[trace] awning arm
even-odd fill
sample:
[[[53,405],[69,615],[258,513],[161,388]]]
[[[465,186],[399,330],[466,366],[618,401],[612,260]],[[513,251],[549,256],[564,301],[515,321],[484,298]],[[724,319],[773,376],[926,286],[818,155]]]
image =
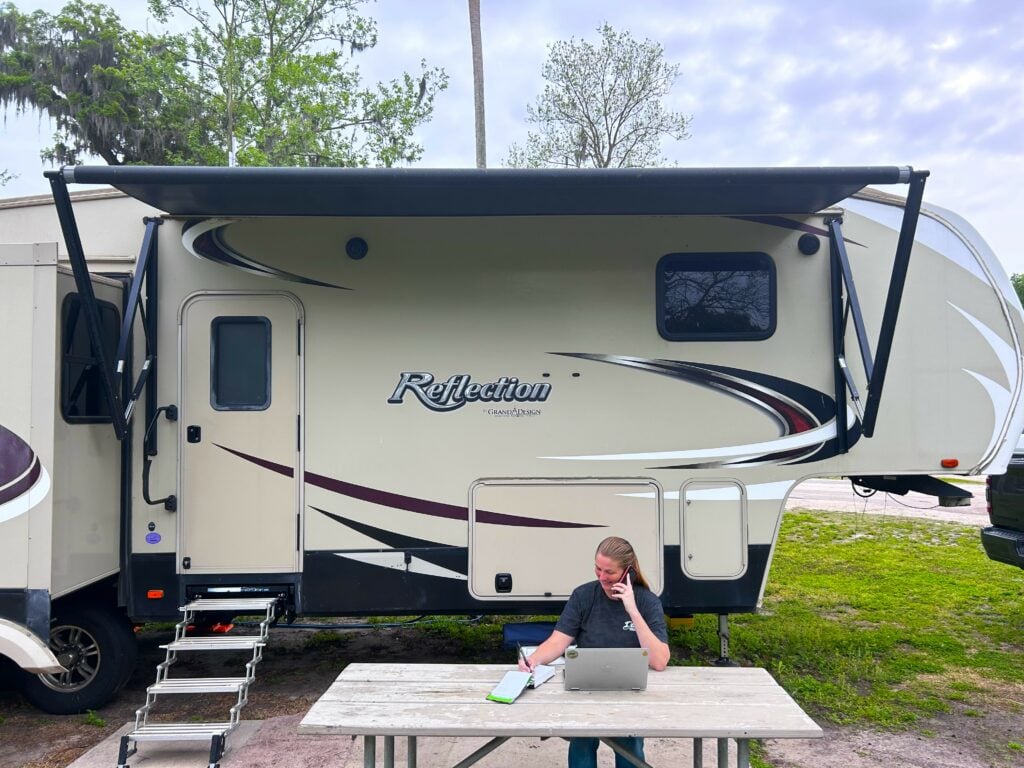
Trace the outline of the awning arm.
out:
[[[910,189],[904,211],[877,347],[877,357],[873,358],[853,275],[842,232],[842,216],[826,218],[830,244],[830,283],[832,302],[832,319],[837,438],[840,453],[848,450],[846,406],[848,392],[860,418],[864,437],[873,436],[896,325],[920,212],[927,171],[914,171],[909,174]],[[867,384],[867,402],[861,413],[860,397],[845,357],[846,323],[852,317]]]
[[[67,248],[78,293],[85,312],[86,323],[93,354],[98,363],[101,382],[114,430],[118,440],[123,440],[127,434],[128,427],[113,376],[113,369],[107,360],[102,341],[101,324],[98,305],[93,289],[67,187],[62,173],[57,170],[44,173],[50,182],[56,210]]]
[[[162,223],[162,219],[152,218],[145,218],[146,229],[130,287],[121,327],[117,351],[117,361],[115,371],[119,381],[124,377],[129,344],[136,314],[141,308],[142,285],[152,271],[149,267],[151,261],[155,261],[157,246],[156,230]],[[146,341],[146,358],[141,369],[138,379],[125,408],[125,421],[130,422],[136,403],[155,365],[155,354],[152,350],[149,323],[144,321],[142,326]]]
[[[849,384],[845,359],[845,327],[843,305],[843,273],[839,263],[839,256],[833,239],[830,251],[830,284],[832,339],[833,343],[833,371],[836,414],[835,415],[837,452],[845,454],[848,450],[848,430],[846,400],[847,390]],[[834,220],[828,223],[830,232],[839,228]]]
[[[928,171],[915,171],[911,173],[909,192],[906,203],[890,281],[889,289],[881,325],[874,369],[868,384],[868,393],[863,422],[863,433],[865,437],[873,436],[892,346],[893,339],[916,232]]]
[[[874,366],[861,308],[849,260],[841,230],[842,217],[834,217],[827,222],[829,233],[831,251],[841,272],[847,293],[847,307],[853,319],[857,339],[867,379],[871,380]]]

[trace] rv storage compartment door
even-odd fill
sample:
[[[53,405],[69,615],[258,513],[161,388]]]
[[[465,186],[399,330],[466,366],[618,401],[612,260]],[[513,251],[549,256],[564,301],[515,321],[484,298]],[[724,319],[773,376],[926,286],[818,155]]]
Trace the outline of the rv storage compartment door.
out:
[[[469,558],[471,594],[477,598],[491,600],[496,598],[565,600],[575,587],[594,578],[594,556],[597,545],[607,536],[616,535],[630,540],[637,552],[641,566],[654,592],[661,593],[663,556],[661,490],[653,480],[623,479],[574,481],[493,479],[478,481],[471,490]]]
[[[747,530],[746,497],[742,484],[729,480],[715,481],[696,481],[685,484],[680,492],[681,514],[682,568],[687,575],[694,579],[735,578],[743,575],[747,566]]]

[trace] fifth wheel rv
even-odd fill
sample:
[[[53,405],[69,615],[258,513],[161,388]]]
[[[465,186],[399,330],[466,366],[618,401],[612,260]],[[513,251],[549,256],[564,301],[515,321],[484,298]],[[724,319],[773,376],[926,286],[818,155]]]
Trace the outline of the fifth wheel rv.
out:
[[[1001,473],[1022,430],[1021,305],[996,257],[968,224],[950,212],[921,204],[927,173],[902,167],[579,171],[78,167],[51,172],[52,204],[0,210],[0,590],[0,651],[23,668],[29,699],[54,713],[96,707],[122,684],[134,658],[130,623],[174,617],[187,600],[221,594],[273,596],[286,614],[557,613],[599,540],[612,532],[632,539],[669,616],[754,612],[761,601],[788,493],[806,477],[846,476],[867,487],[915,489],[950,497],[962,492],[931,475]],[[119,192],[68,193],[77,184],[114,186]],[[904,185],[906,200],[867,185]]]

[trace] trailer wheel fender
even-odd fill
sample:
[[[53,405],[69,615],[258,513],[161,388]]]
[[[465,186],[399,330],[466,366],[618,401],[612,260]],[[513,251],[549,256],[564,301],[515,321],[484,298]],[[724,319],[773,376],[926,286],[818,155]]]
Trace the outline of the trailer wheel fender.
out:
[[[136,661],[138,650],[131,624],[125,616],[114,608],[106,605],[88,604],[54,611],[54,620],[51,626],[49,649],[65,669],[60,673],[25,674],[22,687],[25,697],[38,708],[53,714],[70,714],[101,707],[127,682]]]
[[[24,626],[5,619],[0,619],[0,655],[7,656],[19,667],[27,672],[40,673],[45,672],[56,673],[64,670],[46,644]]]

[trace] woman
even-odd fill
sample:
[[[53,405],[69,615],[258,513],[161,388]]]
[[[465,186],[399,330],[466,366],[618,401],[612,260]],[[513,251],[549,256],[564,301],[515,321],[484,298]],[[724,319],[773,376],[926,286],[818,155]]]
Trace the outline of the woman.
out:
[[[659,671],[665,669],[670,657],[663,607],[658,597],[651,592],[641,570],[632,544],[619,537],[608,537],[600,543],[595,554],[595,580],[582,585],[573,591],[551,635],[527,658],[518,660],[521,671],[531,671],[535,665],[548,663],[562,655],[568,646],[574,643],[579,647],[643,647],[648,649],[650,668]],[[595,738],[574,738],[569,741],[568,768],[596,768],[596,752],[600,741]],[[640,759],[644,759],[643,738],[616,738],[618,743]],[[630,768],[630,764],[616,753],[615,768]]]

